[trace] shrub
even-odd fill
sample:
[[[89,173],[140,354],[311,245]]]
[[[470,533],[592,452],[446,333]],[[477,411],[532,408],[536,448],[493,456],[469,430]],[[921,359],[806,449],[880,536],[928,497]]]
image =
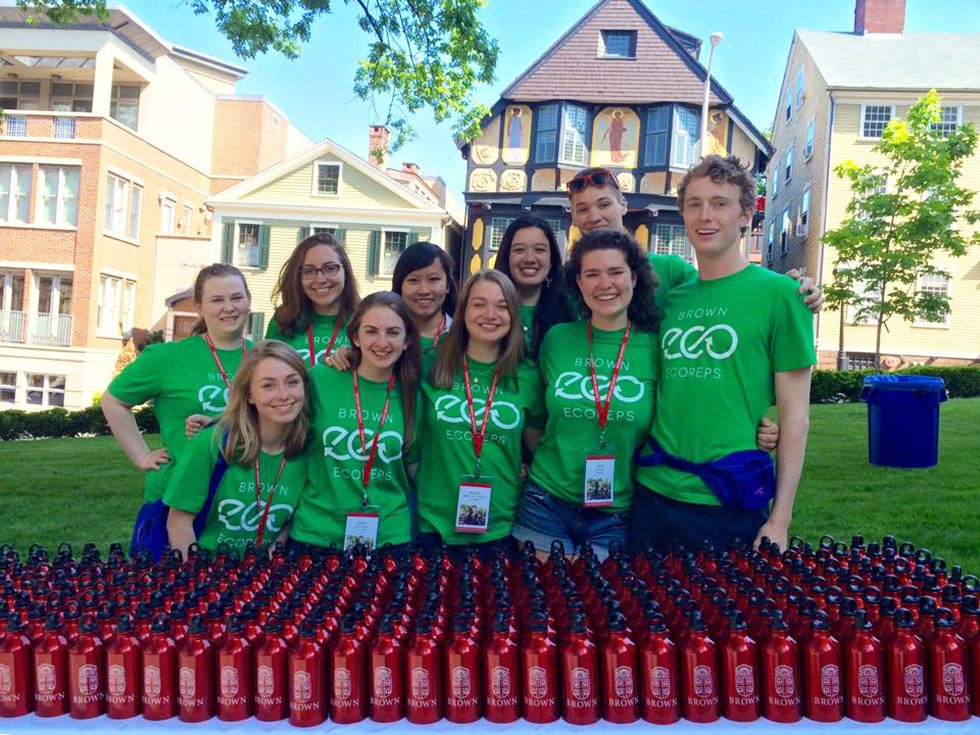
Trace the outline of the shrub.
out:
[[[835,403],[859,401],[865,377],[874,374],[872,370],[847,371],[815,370],[812,375],[811,388],[811,403]],[[917,366],[888,373],[932,376],[942,378],[950,398],[980,397],[980,367],[963,366],[956,367]]]
[[[111,432],[100,407],[92,406],[81,410],[70,412],[62,408],[54,408],[37,412],[28,412],[20,410],[0,411],[0,440],[34,439],[71,437],[83,435],[107,435]],[[148,406],[135,411],[135,417],[140,430],[145,433],[159,433],[159,426],[152,408]]]

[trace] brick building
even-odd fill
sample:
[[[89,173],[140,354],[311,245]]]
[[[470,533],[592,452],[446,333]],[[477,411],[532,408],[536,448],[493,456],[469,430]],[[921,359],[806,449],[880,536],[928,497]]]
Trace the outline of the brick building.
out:
[[[265,98],[234,94],[247,70],[165,41],[123,6],[109,6],[109,20],[83,19],[71,26],[27,25],[26,16],[11,0],[0,0],[0,275],[0,408],[83,407],[107,384],[126,337],[132,329],[165,327],[167,298],[187,288],[195,272],[210,261],[211,211],[203,204],[208,197],[309,146],[311,141]]]

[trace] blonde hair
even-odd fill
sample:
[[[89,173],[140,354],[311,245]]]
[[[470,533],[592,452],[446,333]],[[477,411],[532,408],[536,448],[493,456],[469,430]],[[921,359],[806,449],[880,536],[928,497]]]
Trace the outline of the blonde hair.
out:
[[[484,269],[473,274],[463,286],[450,330],[438,347],[436,359],[430,371],[429,378],[433,385],[443,389],[451,389],[469,341],[469,335],[465,322],[465,313],[475,284],[481,281],[488,281],[498,285],[506,302],[511,321],[509,333],[502,339],[499,358],[496,363],[501,377],[506,380],[516,379],[517,369],[524,356],[524,340],[516,288],[503,271]]]
[[[284,446],[284,453],[287,458],[300,454],[306,446],[310,427],[310,385],[309,374],[300,356],[292,347],[275,340],[260,340],[251,351],[246,352],[239,366],[229,394],[228,405],[218,424],[213,440],[220,441],[227,431],[227,440],[222,451],[229,465],[235,462],[243,466],[251,465],[259,455],[261,442],[257,409],[249,400],[252,377],[259,363],[266,358],[277,359],[294,369],[302,379],[304,387],[304,405],[287,434]]]

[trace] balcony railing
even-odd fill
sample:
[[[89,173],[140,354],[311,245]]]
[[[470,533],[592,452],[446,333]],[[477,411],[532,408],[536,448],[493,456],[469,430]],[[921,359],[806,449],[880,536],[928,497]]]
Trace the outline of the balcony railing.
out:
[[[33,322],[33,328],[31,332],[31,342],[36,343],[63,346],[71,346],[72,314],[61,314],[37,313]]]
[[[25,312],[19,311],[0,311],[0,341],[5,342],[25,342],[27,316]]]

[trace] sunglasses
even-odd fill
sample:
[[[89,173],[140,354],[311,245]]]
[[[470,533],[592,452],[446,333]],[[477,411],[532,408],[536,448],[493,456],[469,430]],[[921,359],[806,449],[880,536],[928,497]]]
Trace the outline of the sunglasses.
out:
[[[589,186],[602,187],[611,185],[618,189],[620,188],[617,180],[614,174],[607,169],[600,169],[595,171],[578,175],[567,183],[567,188],[570,193],[577,193],[582,191]]]

